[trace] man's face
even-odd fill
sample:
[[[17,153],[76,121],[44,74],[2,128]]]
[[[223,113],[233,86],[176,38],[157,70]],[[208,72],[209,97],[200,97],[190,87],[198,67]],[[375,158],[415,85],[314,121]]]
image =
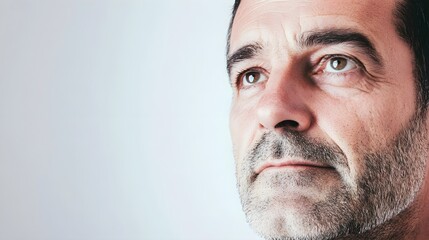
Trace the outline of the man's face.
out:
[[[229,53],[230,76],[234,92],[230,121],[230,125],[236,162],[238,186],[244,210],[249,222],[257,232],[266,237],[331,237],[348,233],[359,233],[382,224],[411,206],[425,185],[427,133],[427,117],[418,111],[411,50],[395,31],[394,1],[388,0],[304,0],[245,0],[240,3],[232,28]]]

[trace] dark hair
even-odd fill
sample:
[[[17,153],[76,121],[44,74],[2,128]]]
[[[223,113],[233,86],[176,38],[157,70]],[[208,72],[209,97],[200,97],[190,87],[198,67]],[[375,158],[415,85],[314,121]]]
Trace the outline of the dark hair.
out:
[[[424,110],[428,107],[429,101],[429,84],[428,77],[429,63],[427,58],[429,57],[429,21],[428,23],[429,3],[425,0],[402,0],[398,5],[394,14],[395,18],[396,31],[399,35],[410,47],[414,56],[414,74],[416,81],[416,86],[418,90],[417,102],[421,104],[422,110]]]
[[[420,109],[421,110],[425,110],[429,104],[429,82],[428,78],[429,62],[429,41],[429,4],[428,0],[400,0],[394,13],[396,30],[399,35],[410,47],[414,56],[414,74],[416,81],[416,86],[418,90],[417,99]],[[229,26],[227,38],[227,53],[229,53],[231,31],[234,19],[241,0],[236,0],[233,7],[231,20]]]
[[[227,37],[227,47],[226,51],[228,55],[229,52],[230,46],[230,40],[232,27],[235,17],[237,11],[241,0],[235,0],[232,11],[232,16],[229,25]]]

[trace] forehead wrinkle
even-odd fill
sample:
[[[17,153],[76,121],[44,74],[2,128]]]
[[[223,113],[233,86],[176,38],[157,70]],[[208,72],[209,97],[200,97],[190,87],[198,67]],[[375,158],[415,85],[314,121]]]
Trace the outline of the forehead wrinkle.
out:
[[[259,5],[261,5],[261,3],[256,3],[252,5],[246,4],[243,3],[245,2],[242,2],[239,7],[237,11],[236,15],[234,19],[234,24],[240,22],[249,22],[247,21],[243,21],[250,15],[256,14],[258,13],[257,10],[259,9]],[[253,19],[251,16],[250,19]],[[254,20],[256,20],[255,18]]]
[[[290,11],[294,12],[299,11],[310,1],[303,1],[296,5],[295,4],[291,10],[290,1],[280,0],[275,1],[242,1],[246,4],[241,4],[237,12],[237,17],[235,19],[232,33],[231,42],[237,43],[242,46],[251,41],[265,42],[264,46],[269,47],[275,53],[284,55],[283,54],[287,48],[290,52],[295,52],[299,50],[299,38],[302,27],[301,20],[303,16],[299,14],[298,15],[290,14]],[[237,50],[238,47],[234,46],[230,46]],[[273,17],[273,15],[277,15],[280,17]],[[270,5],[273,3],[279,3],[277,4]],[[297,21],[293,21],[294,17]],[[245,39],[249,37],[253,39]],[[234,49],[230,48],[231,52]],[[245,43],[240,43],[242,41]]]
[[[287,1],[282,0],[278,1],[253,1],[251,4],[246,1],[241,3],[234,20],[233,29],[236,24],[241,24],[240,29],[244,29],[247,26],[254,24],[266,24],[270,22],[279,23],[278,18],[273,19],[273,14],[277,14],[281,15],[281,19],[285,18],[282,16],[289,15],[284,9],[292,10],[287,6],[280,6],[271,3],[283,3],[282,5],[287,4]]]
[[[355,20],[364,18],[362,11],[369,11],[373,13],[374,9],[368,9],[370,5],[358,2],[353,2],[353,7],[357,10],[349,15],[333,12],[328,8],[323,8],[320,12],[317,6],[312,4],[318,1],[307,1],[293,2],[293,9],[288,5],[293,1],[285,0],[281,0],[269,1],[265,0],[253,1],[242,1],[246,4],[241,4],[238,10],[235,28],[233,32],[233,42],[242,46],[250,40],[253,42],[264,42],[264,52],[269,49],[273,54],[282,55],[299,52],[303,50],[299,45],[300,37],[303,31],[312,31],[327,28],[324,25],[324,18],[337,19],[341,28],[357,28],[367,35],[378,50],[379,42],[373,39],[373,32],[371,26],[366,26],[374,21],[361,21]],[[237,45],[231,47],[237,50]],[[375,16],[370,19],[376,19],[379,17]],[[295,14],[297,11],[303,14]],[[309,22],[314,23],[309,26]],[[340,6],[340,9],[345,8]]]

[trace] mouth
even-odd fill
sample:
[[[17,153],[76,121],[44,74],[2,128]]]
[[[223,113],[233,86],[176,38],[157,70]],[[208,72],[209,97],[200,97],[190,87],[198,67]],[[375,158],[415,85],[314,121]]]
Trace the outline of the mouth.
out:
[[[279,169],[301,170],[309,169],[313,169],[315,168],[319,169],[334,170],[334,167],[333,167],[329,165],[317,162],[304,160],[288,160],[284,161],[276,162],[269,161],[256,168],[254,172],[256,176],[263,172],[263,171]]]

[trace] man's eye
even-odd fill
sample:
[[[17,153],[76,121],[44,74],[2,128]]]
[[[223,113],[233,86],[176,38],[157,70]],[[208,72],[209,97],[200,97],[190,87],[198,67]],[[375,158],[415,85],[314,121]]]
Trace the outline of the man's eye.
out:
[[[243,73],[240,78],[240,82],[241,82],[243,86],[247,86],[256,84],[263,81],[267,80],[267,76],[259,71],[255,70],[250,70]]]
[[[329,58],[326,62],[326,65],[324,69],[324,72],[333,73],[341,73],[349,71],[354,69],[358,67],[358,65],[352,60],[346,57],[336,56],[337,57],[333,57]]]

